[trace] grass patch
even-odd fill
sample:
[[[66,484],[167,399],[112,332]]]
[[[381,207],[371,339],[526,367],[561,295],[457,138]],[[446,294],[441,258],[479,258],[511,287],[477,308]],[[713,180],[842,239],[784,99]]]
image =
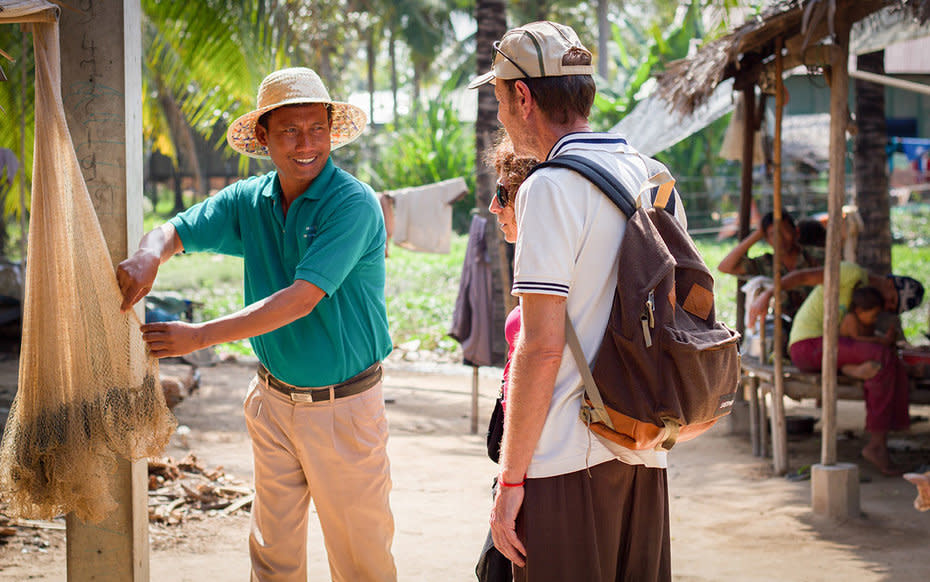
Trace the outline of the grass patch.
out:
[[[395,344],[418,340],[423,349],[451,352],[459,345],[446,335],[451,325],[453,308],[458,294],[459,284],[467,243],[467,235],[453,235],[450,253],[445,255],[415,252],[392,245],[386,263],[386,302],[390,329]]]
[[[195,302],[195,320],[205,321],[233,313],[244,307],[242,258],[204,253],[192,253],[177,255],[161,266],[152,293],[173,292],[184,298]],[[217,351],[245,355],[254,355],[248,340],[240,340],[217,346]]]

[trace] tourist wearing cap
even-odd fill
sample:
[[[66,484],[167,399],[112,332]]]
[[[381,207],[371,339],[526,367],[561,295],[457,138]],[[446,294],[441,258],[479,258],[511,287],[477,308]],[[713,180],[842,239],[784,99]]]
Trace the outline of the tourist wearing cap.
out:
[[[379,203],[370,187],[334,165],[329,153],[357,138],[366,125],[365,113],[351,105],[333,101],[316,73],[303,67],[276,71],[264,79],[258,91],[257,109],[237,119],[229,128],[226,141],[238,153],[257,158],[270,158],[276,170],[235,183],[144,235],[138,251],[118,266],[118,279],[124,298],[122,309],[127,310],[150,290],[160,265],[178,252],[205,251],[243,257],[245,308],[233,314],[203,323],[174,322],[143,325],[143,336],[153,356],[177,356],[219,343],[249,338],[260,363],[243,405],[253,448],[255,488],[249,544],[253,581],[306,580],[308,511],[311,497],[319,514],[333,581],[377,581],[397,579],[391,549],[394,525],[388,499],[391,485],[386,447],[387,427],[381,385],[381,361],[392,349],[385,308],[384,223]]]
[[[565,344],[565,313],[576,327],[584,352],[591,360],[603,337],[616,286],[617,256],[626,220],[620,210],[596,187],[581,176],[567,169],[545,168],[532,173],[515,194],[516,236],[513,294],[520,298],[523,323],[511,363],[500,475],[490,522],[495,546],[513,562],[515,580],[544,581],[671,580],[666,453],[612,449],[598,440],[578,417],[583,395],[581,376]],[[641,155],[619,135],[592,132],[587,120],[595,94],[593,58],[570,27],[551,22],[536,22],[508,31],[494,46],[493,70],[471,82],[471,89],[492,82],[498,103],[498,118],[513,142],[515,154],[545,160],[568,153],[584,156],[608,169],[633,193],[649,178]],[[676,214],[685,221],[676,193]]]

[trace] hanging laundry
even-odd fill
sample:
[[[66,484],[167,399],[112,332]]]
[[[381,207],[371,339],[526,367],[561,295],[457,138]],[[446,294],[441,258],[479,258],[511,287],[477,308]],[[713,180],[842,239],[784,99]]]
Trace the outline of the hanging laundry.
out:
[[[394,201],[394,224],[393,241],[399,246],[415,251],[445,254],[450,251],[452,228],[452,204],[462,198],[467,192],[467,186],[463,178],[459,177],[424,186],[400,189],[381,193]]]
[[[7,148],[0,148],[0,184],[11,185],[19,168],[19,160],[13,151]]]
[[[493,352],[493,341],[494,333],[492,305],[492,273],[488,251],[487,228],[487,219],[477,214],[472,217],[467,248],[463,265],[459,290],[454,309],[452,325],[448,335],[460,343],[463,351],[464,364],[473,366],[487,366],[496,364]]]

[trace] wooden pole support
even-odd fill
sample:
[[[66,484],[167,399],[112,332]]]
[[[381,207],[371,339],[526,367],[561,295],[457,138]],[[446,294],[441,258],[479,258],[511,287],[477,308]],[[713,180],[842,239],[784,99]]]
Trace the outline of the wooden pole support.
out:
[[[830,158],[826,262],[824,272],[824,298],[822,384],[822,440],[821,463],[827,466],[834,465],[837,460],[836,441],[837,419],[837,354],[839,319],[840,261],[842,250],[842,208],[845,196],[846,130],[849,116],[848,103],[848,63],[850,24],[843,13],[837,11],[835,26],[836,36],[832,49],[830,73]]]
[[[140,0],[83,0],[78,8],[61,11],[61,47],[62,94],[66,116],[77,156],[114,266],[134,249],[142,233],[141,23]],[[99,581],[144,582],[149,579],[149,560],[146,461],[130,462],[119,458],[117,472],[111,478],[111,486],[119,508],[99,524],[88,524],[68,515],[66,535],[67,577],[69,582]],[[141,302],[137,307],[141,316]]]
[[[783,38],[779,36],[776,40],[775,62],[776,70],[775,119],[773,153],[773,210],[774,254],[773,259],[774,301],[774,385],[772,415],[772,437],[774,472],[778,475],[786,474],[788,467],[788,463],[785,410],[784,405],[784,384],[783,365],[784,351],[781,292],[782,238],[782,199],[781,195],[782,181],[781,148],[782,119],[784,104],[784,89],[782,76],[783,50]]]

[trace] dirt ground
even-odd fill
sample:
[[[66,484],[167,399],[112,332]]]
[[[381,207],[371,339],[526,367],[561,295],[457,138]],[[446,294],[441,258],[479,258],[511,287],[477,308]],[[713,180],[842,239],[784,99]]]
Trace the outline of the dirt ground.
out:
[[[770,460],[753,457],[747,434],[731,434],[731,425],[724,421],[699,439],[678,445],[670,457],[671,532],[674,579],[682,582],[763,580],[924,582],[930,578],[930,512],[919,513],[913,506],[916,488],[901,478],[884,477],[858,459],[864,416],[861,402],[840,402],[840,461],[860,462],[862,516],[839,523],[813,514],[810,505],[810,481],[792,481],[772,475]],[[470,434],[471,368],[455,365],[434,365],[391,360],[386,364],[385,391],[391,434],[389,448],[394,486],[391,500],[396,522],[394,550],[400,580],[474,581],[474,565],[487,529],[491,479],[496,467],[485,455],[483,435],[499,381],[499,369],[480,370],[479,435]],[[166,453],[177,459],[192,451],[208,467],[221,465],[229,475],[251,482],[251,453],[240,406],[255,364],[230,362],[202,369],[202,387],[174,409],[179,422],[190,429],[184,437],[175,434]],[[241,511],[226,517],[207,517],[170,527],[150,526],[150,568],[152,581],[225,581],[248,580],[248,513]],[[65,533],[62,529],[22,528],[0,548],[0,580],[66,580]],[[914,467],[930,463],[930,422],[922,421],[893,440],[895,460]],[[820,438],[816,435],[790,438],[790,462],[793,470],[819,460]],[[312,581],[329,579],[319,524],[312,517],[309,550]],[[0,361],[0,408],[16,387],[16,361]],[[791,413],[819,415],[813,402],[789,403]],[[185,366],[166,363],[162,372],[182,374]],[[930,407],[914,407],[911,415],[930,417]]]

